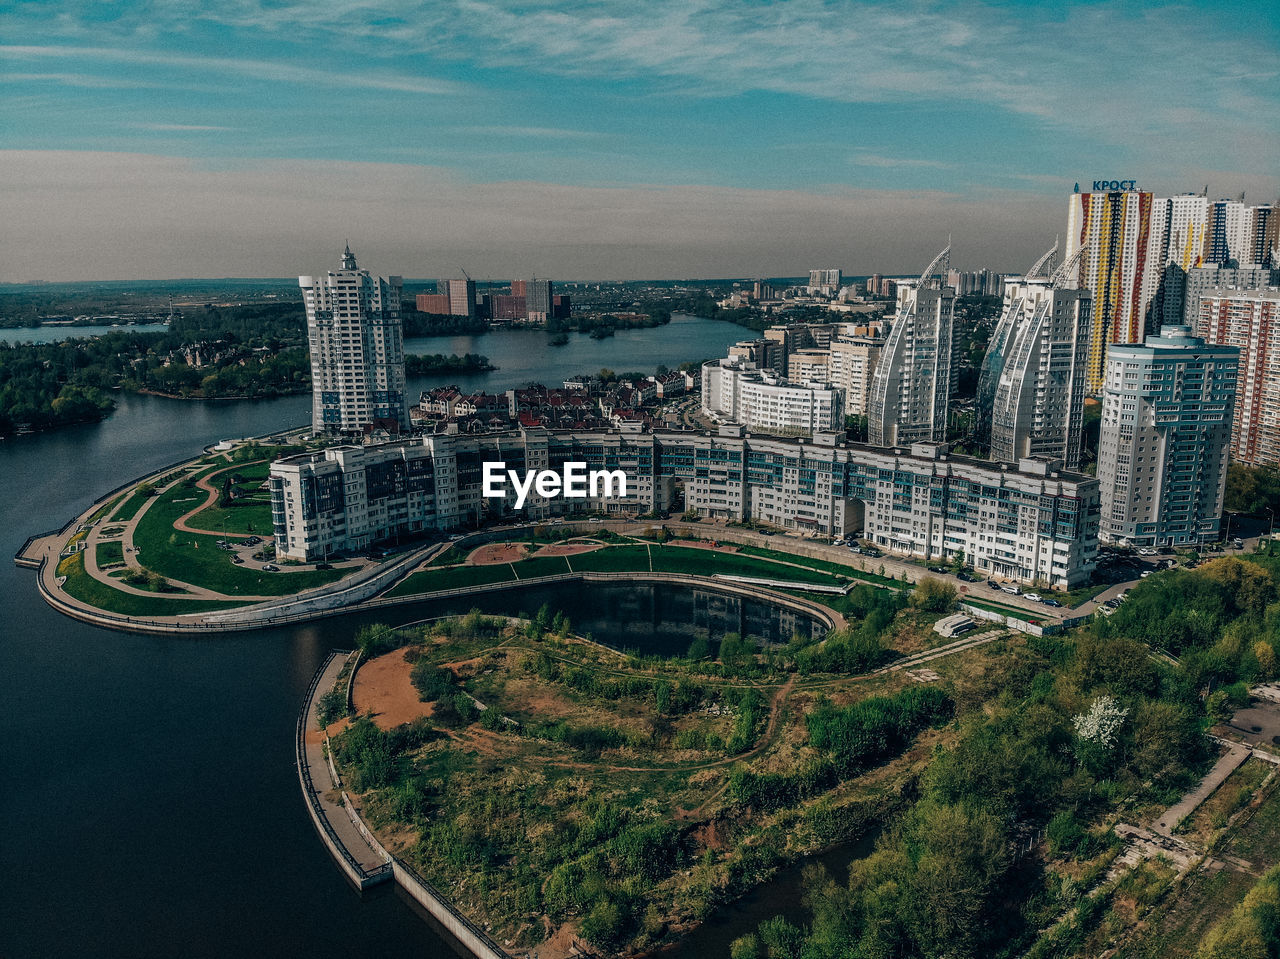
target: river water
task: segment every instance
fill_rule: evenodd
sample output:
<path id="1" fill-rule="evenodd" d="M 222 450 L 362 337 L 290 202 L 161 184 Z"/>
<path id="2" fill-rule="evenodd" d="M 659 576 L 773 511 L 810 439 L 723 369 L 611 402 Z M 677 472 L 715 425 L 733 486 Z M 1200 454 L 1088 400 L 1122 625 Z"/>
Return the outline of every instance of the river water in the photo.
<path id="1" fill-rule="evenodd" d="M 59 325 L 0 329 L 0 341 L 7 341 L 10 345 L 23 344 L 46 344 L 74 338 L 88 338 L 114 332 L 134 332 L 139 333 L 166 332 L 168 328 L 167 324 L 161 323 L 140 324 L 111 326 L 100 325 L 80 326 L 67 326 Z"/>
<path id="2" fill-rule="evenodd" d="M 4 614 L 0 632 L 0 701 L 5 707 L 2 756 L 8 785 L 0 794 L 0 954 L 8 958 L 65 955 L 156 956 L 302 955 L 311 956 L 447 955 L 444 944 L 396 893 L 384 889 L 362 899 L 349 888 L 313 831 L 302 801 L 294 767 L 293 728 L 306 685 L 329 648 L 347 646 L 366 617 L 355 615 L 273 630 L 211 637 L 157 637 L 102 630 L 58 615 L 37 596 L 33 572 L 0 562 Z M 125 394 L 107 421 L 0 442 L 0 548 L 10 557 L 28 535 L 61 526 L 111 488 L 225 438 L 263 434 L 308 421 L 309 396 L 262 401 L 189 402 Z M 520 332 L 414 341 L 414 352 L 484 352 L 500 370 L 457 380 L 496 391 L 536 378 L 550 382 L 606 365 L 621 372 L 719 355 L 746 332 L 731 325 L 687 318 L 657 329 L 622 333 L 600 342 L 575 335 L 567 347 L 550 347 L 544 334 Z M 767 634 L 772 610 L 724 607 L 725 619 L 715 620 L 714 602 L 667 590 L 627 600 L 603 591 L 578 591 L 563 604 L 578 628 L 619 644 L 682 652 L 681 622 L 717 633 L 747 624 Z M 491 607 L 538 606 L 545 596 L 498 593 Z M 425 605 L 395 611 L 401 621 L 440 611 Z M 412 381 L 415 391 L 449 380 Z M 628 614 L 632 631 L 616 626 Z"/>

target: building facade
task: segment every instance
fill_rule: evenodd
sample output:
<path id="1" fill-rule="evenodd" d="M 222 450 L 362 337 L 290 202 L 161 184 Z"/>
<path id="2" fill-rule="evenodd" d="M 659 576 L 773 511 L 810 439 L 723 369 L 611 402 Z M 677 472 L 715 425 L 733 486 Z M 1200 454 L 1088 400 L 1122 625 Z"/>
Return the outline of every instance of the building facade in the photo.
<path id="1" fill-rule="evenodd" d="M 829 382 L 842 396 L 844 415 L 866 416 L 868 412 L 872 380 L 878 364 L 883 341 L 864 337 L 841 337 L 832 341 L 829 349 L 828 372 Z"/>
<path id="2" fill-rule="evenodd" d="M 1253 246 L 1250 235 L 1250 212 L 1242 200 L 1219 199 L 1210 203 L 1208 209 L 1208 230 L 1204 261 L 1222 266 L 1243 265 L 1249 262 Z"/>
<path id="3" fill-rule="evenodd" d="M 622 515 L 681 508 L 709 517 L 766 522 L 781 528 L 827 536 L 861 535 L 891 551 L 924 558 L 951 558 L 959 551 L 974 568 L 990 575 L 1069 588 L 1088 580 L 1096 561 L 1100 484 L 1093 478 L 1063 471 L 1058 461 L 1031 458 L 1013 468 L 950 455 L 944 445 L 918 444 L 906 452 L 843 444 L 834 433 L 810 440 L 744 437 L 740 430 L 726 429 L 719 435 L 672 432 L 633 435 L 612 431 L 562 433 L 531 430 L 473 436 L 441 436 L 371 447 L 339 447 L 276 461 L 270 475 L 277 553 L 283 558 L 311 561 L 426 531 L 469 527 L 491 520 L 544 520 L 556 515 L 604 513 Z M 513 470 L 562 468 L 566 462 L 584 462 L 588 469 L 622 470 L 628 478 L 626 498 L 549 499 L 532 494 L 522 510 L 515 511 L 513 498 L 483 497 L 482 471 L 485 462 L 501 462 Z"/>
<path id="4" fill-rule="evenodd" d="M 1091 292 L 1093 320 L 1086 375 L 1087 388 L 1092 394 L 1102 388 L 1109 348 L 1112 344 L 1141 342 L 1146 328 L 1146 316 L 1159 274 L 1156 251 L 1151 241 L 1152 194 L 1131 189 L 1077 193 L 1070 198 L 1065 256 L 1069 258 L 1086 243 L 1089 247 L 1079 264 L 1079 286 Z"/>
<path id="5" fill-rule="evenodd" d="M 705 362 L 702 368 L 702 411 L 723 420 L 753 429 L 790 435 L 809 434 L 841 428 L 844 424 L 840 393 L 828 386 L 796 384 L 759 370 L 737 356 Z"/>
<path id="6" fill-rule="evenodd" d="M 952 345 L 955 293 L 952 288 L 923 279 L 915 283 L 904 281 L 899 284 L 897 310 L 873 377 L 868 413 L 869 442 L 876 446 L 901 446 L 923 441 L 940 442 L 945 440 L 948 408 L 952 384 Z"/>
<path id="7" fill-rule="evenodd" d="M 1097 473 L 1102 482 L 1101 540 L 1133 546 L 1193 545 L 1218 536 L 1225 485 L 1240 351 L 1232 346 L 1209 344 L 1185 326 L 1167 326 L 1141 344 L 1116 344 L 1109 353 L 1104 391 Z"/>
<path id="8" fill-rule="evenodd" d="M 1085 378 L 1091 323 L 1091 297 L 1088 290 L 1060 288 L 1051 279 L 1026 279 L 1006 283 L 1006 311 L 1012 314 L 990 400 L 990 457 L 997 462 L 1013 463 L 1027 457 L 1040 456 L 1062 459 L 1069 470 L 1079 469 L 1083 428 L 1083 405 L 1086 392 Z"/>
<path id="9" fill-rule="evenodd" d="M 343 256 L 341 269 L 322 276 L 299 276 L 306 312 L 313 399 L 312 426 L 315 432 L 353 434 L 375 427 L 399 432 L 410 427 L 406 400 L 402 324 L 400 316 L 402 280 L 400 276 L 378 277 L 359 269 L 348 245 Z"/>
<path id="10" fill-rule="evenodd" d="M 1255 466 L 1280 464 L 1280 289 L 1249 291 L 1214 289 L 1199 298 L 1200 314 L 1196 332 L 1208 342 L 1237 348 L 1240 353 L 1230 451 L 1232 460 Z"/>

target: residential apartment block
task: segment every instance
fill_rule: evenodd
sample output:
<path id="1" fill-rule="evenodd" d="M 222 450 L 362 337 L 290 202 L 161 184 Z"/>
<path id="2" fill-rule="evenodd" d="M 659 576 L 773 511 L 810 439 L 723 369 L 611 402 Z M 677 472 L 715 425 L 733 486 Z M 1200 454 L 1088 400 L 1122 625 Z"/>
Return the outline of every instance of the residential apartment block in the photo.
<path id="1" fill-rule="evenodd" d="M 376 277 L 358 267 L 348 246 L 343 253 L 341 269 L 319 277 L 299 276 L 306 313 L 313 397 L 312 425 L 315 432 L 354 434 L 374 428 L 402 431 L 410 428 L 406 401 L 402 326 L 400 312 L 402 281 L 400 276 Z"/>
<path id="2" fill-rule="evenodd" d="M 1248 291 L 1215 288 L 1200 296 L 1197 333 L 1210 343 L 1236 347 L 1240 352 L 1230 451 L 1232 460 L 1256 466 L 1280 464 L 1280 289 L 1274 288 Z"/>
<path id="3" fill-rule="evenodd" d="M 1027 459 L 1014 468 L 950 455 L 944 445 L 918 444 L 907 451 L 843 444 L 833 432 L 811 440 L 750 437 L 739 428 L 726 426 L 719 435 L 658 431 L 653 433 L 520 431 L 472 436 L 440 436 L 370 447 L 339 447 L 280 460 L 271 466 L 270 482 L 277 549 L 280 557 L 310 561 L 424 531 L 453 529 L 494 520 L 541 520 L 570 513 L 636 514 L 679 507 L 706 517 L 766 522 L 782 528 L 827 536 L 862 535 L 891 551 L 926 558 L 951 558 L 958 550 L 974 568 L 991 575 L 1067 588 L 1088 580 L 1096 560 L 1100 485 L 1096 479 L 1063 471 L 1059 461 Z M 584 462 L 588 469 L 622 470 L 628 479 L 626 498 L 542 498 L 533 493 L 523 509 L 515 512 L 513 498 L 483 497 L 482 473 L 485 462 L 503 462 L 507 469 L 561 469 L 566 462 Z"/>
<path id="4" fill-rule="evenodd" d="M 1097 474 L 1102 480 L 1101 540 L 1133 546 L 1192 545 L 1219 534 L 1240 351 L 1234 346 L 1209 344 L 1185 326 L 1164 326 L 1159 335 L 1147 337 L 1143 344 L 1114 344 L 1107 359 Z"/>
<path id="5" fill-rule="evenodd" d="M 702 369 L 702 410 L 721 419 L 755 429 L 784 434 L 806 434 L 842 428 L 843 423 L 841 397 L 837 391 L 825 385 L 794 383 L 758 369 L 739 357 L 733 356 L 704 363 Z"/>
<path id="6" fill-rule="evenodd" d="M 952 288 L 929 279 L 932 266 L 918 282 L 899 282 L 897 309 L 873 377 L 868 410 L 869 441 L 876 446 L 903 446 L 922 441 L 940 442 L 945 439 L 948 407 L 952 385 L 952 340 L 955 294 Z"/>

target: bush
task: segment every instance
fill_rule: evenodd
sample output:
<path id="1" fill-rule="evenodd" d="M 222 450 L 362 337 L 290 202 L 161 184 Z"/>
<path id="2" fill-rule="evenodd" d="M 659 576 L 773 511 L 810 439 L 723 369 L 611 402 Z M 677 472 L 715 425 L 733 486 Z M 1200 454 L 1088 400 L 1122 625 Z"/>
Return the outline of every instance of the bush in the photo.
<path id="1" fill-rule="evenodd" d="M 911 597 L 912 605 L 926 612 L 946 612 L 954 606 L 958 596 L 957 588 L 952 584 L 934 577 L 926 576 L 918 581 Z"/>
<path id="2" fill-rule="evenodd" d="M 338 720 L 348 715 L 347 702 L 345 692 L 335 688 L 321 696 L 317 705 L 317 716 L 321 727 L 326 728 Z"/>

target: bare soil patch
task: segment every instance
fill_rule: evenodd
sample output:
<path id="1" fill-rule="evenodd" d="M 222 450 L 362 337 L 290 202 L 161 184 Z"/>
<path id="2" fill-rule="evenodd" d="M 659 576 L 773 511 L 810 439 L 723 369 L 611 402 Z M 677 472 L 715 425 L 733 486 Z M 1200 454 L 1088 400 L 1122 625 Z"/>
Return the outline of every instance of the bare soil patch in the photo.
<path id="1" fill-rule="evenodd" d="M 592 551 L 601 548 L 601 544 L 595 543 L 558 543 L 544 546 L 538 549 L 533 555 L 540 557 L 545 556 L 569 556 Z"/>
<path id="2" fill-rule="evenodd" d="M 357 714 L 372 713 L 375 724 L 384 731 L 432 714 L 433 704 L 421 702 L 410 678 L 412 664 L 404 660 L 406 649 L 397 649 L 362 664 L 357 672 L 352 693 L 353 704 Z"/>
<path id="3" fill-rule="evenodd" d="M 497 565 L 515 562 L 525 558 L 529 547 L 525 544 L 494 543 L 482 546 L 471 552 L 466 559 L 466 565 Z"/>
<path id="4" fill-rule="evenodd" d="M 674 540 L 666 545 L 683 546 L 681 547 L 704 549 L 728 553 L 735 553 L 739 552 L 739 546 L 729 543 L 722 543 L 715 541 L 696 541 Z"/>

